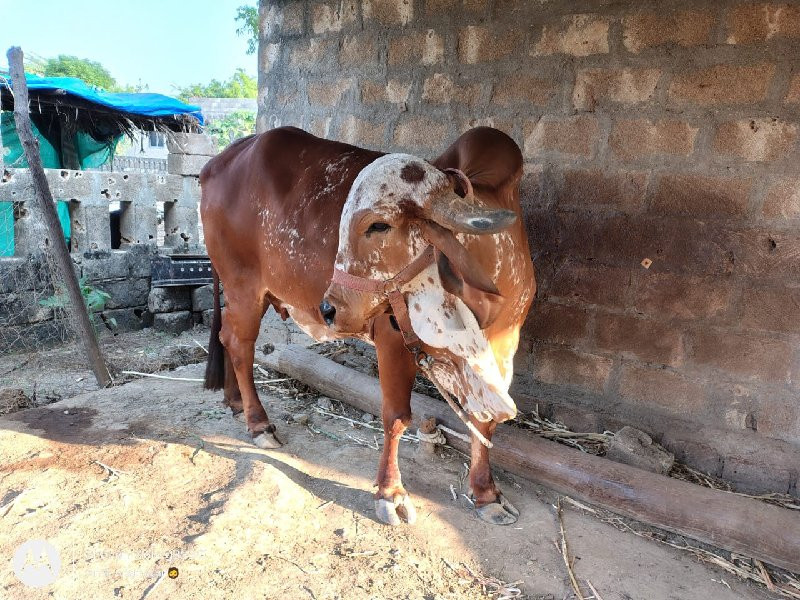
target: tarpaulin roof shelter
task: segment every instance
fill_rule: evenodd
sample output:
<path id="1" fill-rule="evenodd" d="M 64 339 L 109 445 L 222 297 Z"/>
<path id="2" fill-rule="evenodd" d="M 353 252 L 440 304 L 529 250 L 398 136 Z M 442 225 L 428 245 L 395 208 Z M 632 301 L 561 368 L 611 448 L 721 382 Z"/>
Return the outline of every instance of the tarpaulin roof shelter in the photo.
<path id="1" fill-rule="evenodd" d="M 26 79 L 29 90 L 31 112 L 43 114 L 50 112 L 63 113 L 77 121 L 89 121 L 88 126 L 79 128 L 91 134 L 92 126 L 116 124 L 120 134 L 133 129 L 167 129 L 175 131 L 195 131 L 204 124 L 200 108 L 165 95 L 152 93 L 112 93 L 91 86 L 79 79 L 68 77 L 42 77 L 26 73 Z M 10 78 L 0 76 L 0 99 L 2 110 L 13 110 L 13 92 Z"/>
<path id="2" fill-rule="evenodd" d="M 201 108 L 161 94 L 147 93 L 111 93 L 91 86 L 79 79 L 67 77 L 42 77 L 26 73 L 30 99 L 29 104 L 34 133 L 38 138 L 43 166 L 47 168 L 87 169 L 99 168 L 110 159 L 121 136 L 125 134 L 132 135 L 135 130 L 198 132 L 204 123 Z M 0 117 L 0 138 L 6 167 L 24 168 L 28 166 L 19 141 L 11 112 L 1 112 Z M 12 202 L 0 202 L 0 256 L 14 254 Z M 14 107 L 14 95 L 10 78 L 0 73 L 0 110 L 12 111 Z M 58 202 L 59 216 L 67 239 L 70 235 L 69 215 L 66 203 Z"/>

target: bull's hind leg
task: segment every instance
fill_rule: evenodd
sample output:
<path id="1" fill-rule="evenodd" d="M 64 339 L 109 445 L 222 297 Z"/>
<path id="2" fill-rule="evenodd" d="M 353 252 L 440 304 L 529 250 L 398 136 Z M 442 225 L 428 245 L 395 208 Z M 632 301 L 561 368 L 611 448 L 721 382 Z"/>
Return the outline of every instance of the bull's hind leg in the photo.
<path id="1" fill-rule="evenodd" d="M 375 501 L 376 515 L 381 521 L 390 525 L 398 525 L 403 519 L 410 524 L 416 520 L 416 513 L 402 484 L 398 461 L 398 449 L 401 436 L 411 422 L 410 398 L 416 372 L 416 366 L 410 352 L 405 348 L 401 334 L 392 328 L 388 315 L 382 315 L 375 320 L 374 338 L 378 361 L 380 382 L 382 393 L 382 418 L 384 430 L 384 443 L 379 465 L 376 483 L 378 487 Z"/>
<path id="2" fill-rule="evenodd" d="M 242 396 L 238 384 L 235 371 L 232 364 L 230 354 L 226 351 L 224 359 L 224 367 L 225 371 L 224 378 L 224 395 L 223 404 L 229 407 L 234 417 L 244 420 L 245 416 L 243 410 Z"/>
<path id="3" fill-rule="evenodd" d="M 275 426 L 271 424 L 257 394 L 253 374 L 254 348 L 260 325 L 266 307 L 263 297 L 254 294 L 247 296 L 230 296 L 226 298 L 226 306 L 222 316 L 222 327 L 220 338 L 230 358 L 230 363 L 235 374 L 241 399 L 241 404 L 248 429 L 256 446 L 266 449 L 280 447 L 281 443 L 275 435 Z M 235 397 L 227 399 L 235 401 Z"/>
<path id="4" fill-rule="evenodd" d="M 480 519 L 493 524 L 506 525 L 515 523 L 520 512 L 507 500 L 494 483 L 489 463 L 489 449 L 485 446 L 473 435 L 471 441 L 471 465 L 469 475 L 470 488 L 469 493 L 475 504 L 475 510 Z M 491 440 L 497 424 L 494 420 L 486 423 L 471 419 L 478 430 L 487 440 Z"/>

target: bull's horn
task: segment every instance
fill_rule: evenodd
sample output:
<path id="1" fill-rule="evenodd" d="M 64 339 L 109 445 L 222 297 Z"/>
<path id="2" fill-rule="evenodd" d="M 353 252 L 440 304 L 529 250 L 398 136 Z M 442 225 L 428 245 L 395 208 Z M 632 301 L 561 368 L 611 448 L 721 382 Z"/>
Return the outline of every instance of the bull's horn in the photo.
<path id="1" fill-rule="evenodd" d="M 475 199 L 471 183 L 465 174 L 457 169 L 446 169 L 445 172 L 454 174 L 461 180 L 465 193 L 463 198 L 454 193 L 447 192 L 432 201 L 429 208 L 431 220 L 453 231 L 474 234 L 487 234 L 496 233 L 508 227 L 516 221 L 517 215 L 513 210 L 491 208 L 483 206 Z"/>

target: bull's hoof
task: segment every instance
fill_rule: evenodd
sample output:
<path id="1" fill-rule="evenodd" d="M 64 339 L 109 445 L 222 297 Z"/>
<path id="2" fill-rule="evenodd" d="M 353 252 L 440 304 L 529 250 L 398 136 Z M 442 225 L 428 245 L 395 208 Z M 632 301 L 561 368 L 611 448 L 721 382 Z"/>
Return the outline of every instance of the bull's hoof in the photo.
<path id="1" fill-rule="evenodd" d="M 477 508 L 475 510 L 478 517 L 482 520 L 488 523 L 498 525 L 509 525 L 517 522 L 520 513 L 505 497 L 502 493 L 499 493 L 496 501 Z"/>
<path id="2" fill-rule="evenodd" d="M 253 435 L 253 443 L 259 448 L 267 450 L 268 449 L 276 449 L 282 447 L 284 443 L 278 436 L 273 425 L 270 428 L 258 434 Z"/>
<path id="3" fill-rule="evenodd" d="M 246 424 L 246 417 L 244 411 L 240 411 L 240 412 L 233 414 L 233 418 L 238 421 Z"/>
<path id="4" fill-rule="evenodd" d="M 407 494 L 394 497 L 394 501 L 385 499 L 375 499 L 375 509 L 377 518 L 382 522 L 391 526 L 395 526 L 400 524 L 404 521 L 411 525 L 415 523 L 417 518 L 416 511 Z"/>

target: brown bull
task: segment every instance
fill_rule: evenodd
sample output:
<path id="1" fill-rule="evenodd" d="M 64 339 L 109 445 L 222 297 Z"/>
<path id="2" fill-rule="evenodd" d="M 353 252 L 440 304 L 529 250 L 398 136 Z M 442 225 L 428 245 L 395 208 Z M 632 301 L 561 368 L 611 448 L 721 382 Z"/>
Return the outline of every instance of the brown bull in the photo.
<path id="1" fill-rule="evenodd" d="M 407 304 L 407 322 L 432 366 L 430 374 L 465 407 L 480 434 L 490 440 L 497 423 L 516 414 L 507 392 L 520 330 L 535 289 L 527 241 L 521 222 L 518 189 L 523 165 L 519 149 L 507 135 L 485 127 L 466 132 L 432 164 L 408 155 L 384 154 L 317 138 L 296 128 L 281 128 L 238 141 L 208 163 L 201 174 L 202 195 L 201 212 L 207 248 L 216 276 L 225 284 L 226 307 L 222 315 L 216 293 L 205 387 L 224 390 L 225 404 L 244 417 L 255 444 L 266 449 L 281 445 L 256 393 L 253 378 L 254 345 L 264 313 L 271 304 L 284 318 L 290 315 L 301 328 L 317 339 L 357 336 L 374 342 L 378 358 L 385 440 L 377 477 L 376 509 L 379 519 L 391 524 L 414 520 L 414 511 L 401 482 L 397 459 L 399 439 L 411 420 L 410 395 L 418 366 L 393 318 L 387 297 L 332 283 L 335 265 L 341 276 L 376 281 L 390 279 L 426 252 L 433 258 L 398 291 Z M 470 487 L 480 517 L 493 523 L 512 523 L 518 514 L 497 489 L 490 473 L 487 448 L 473 436 Z"/>

